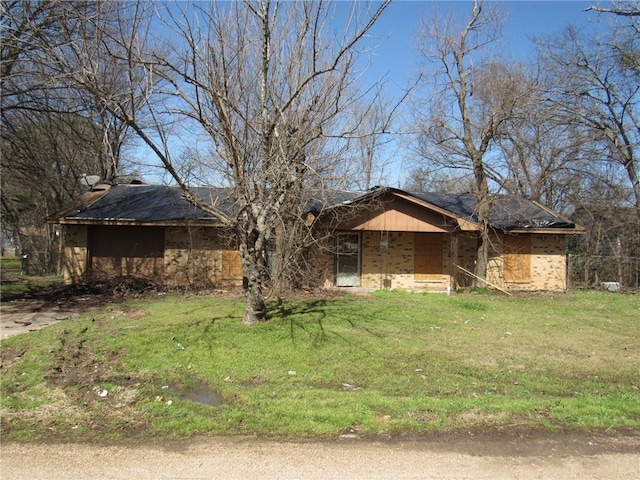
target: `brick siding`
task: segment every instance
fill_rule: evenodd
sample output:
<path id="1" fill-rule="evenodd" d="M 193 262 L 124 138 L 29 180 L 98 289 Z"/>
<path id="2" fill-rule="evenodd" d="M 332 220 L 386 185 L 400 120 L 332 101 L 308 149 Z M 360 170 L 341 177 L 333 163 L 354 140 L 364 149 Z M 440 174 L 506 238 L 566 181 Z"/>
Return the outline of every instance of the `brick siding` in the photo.
<path id="1" fill-rule="evenodd" d="M 225 286 L 238 286 L 242 284 L 241 264 L 237 250 L 231 249 L 229 240 L 216 229 L 211 228 L 165 227 L 164 259 L 164 283 L 171 287 L 191 286 L 198 287 Z M 88 258 L 88 227 L 84 225 L 65 225 L 64 230 L 64 266 L 63 273 L 65 283 L 72 283 L 86 278 Z"/>
<path id="2" fill-rule="evenodd" d="M 530 252 L 522 252 L 523 255 L 529 255 L 530 270 L 530 279 L 525 282 L 508 282 L 504 280 L 503 269 L 504 235 L 496 238 L 487 276 L 487 280 L 509 290 L 534 291 L 538 290 L 551 291 L 563 291 L 567 288 L 566 281 L 566 237 L 562 235 L 540 234 L 532 234 L 531 239 L 531 247 Z"/>
<path id="3" fill-rule="evenodd" d="M 456 247 L 451 235 L 442 235 L 443 240 L 442 251 L 443 258 L 441 279 L 432 277 L 428 280 L 416 281 L 414 274 L 414 256 L 415 234 L 411 232 L 395 232 L 363 231 L 361 235 L 361 287 L 371 289 L 395 289 L 413 291 L 444 291 L 449 286 L 466 286 L 470 284 L 470 278 L 459 271 L 453 271 L 452 258 L 457 247 L 457 263 L 468 270 L 473 271 L 477 242 L 473 235 L 458 234 Z M 165 231 L 164 272 L 166 285 L 175 287 L 186 285 L 203 286 L 226 285 L 241 285 L 242 279 L 241 266 L 237 251 L 231 249 L 229 241 L 218 230 L 207 228 L 167 227 Z M 504 237 L 499 235 L 493 240 L 487 280 L 501 287 L 511 290 L 540 290 L 561 291 L 566 289 L 566 237 L 562 235 L 534 234 L 531 238 L 531 251 L 525 254 L 530 255 L 531 275 L 527 282 L 504 282 L 503 267 Z M 63 272 L 65 284 L 75 282 L 85 278 L 87 267 L 88 245 L 88 227 L 83 225 L 66 225 L 64 229 L 64 267 Z M 329 239 L 317 260 L 320 274 L 326 289 L 335 286 L 335 275 L 334 246 Z"/>
<path id="4" fill-rule="evenodd" d="M 64 254 L 63 265 L 63 280 L 65 284 L 69 284 L 77 282 L 85 278 L 87 267 L 88 241 L 88 228 L 84 225 L 66 225 L 63 231 L 63 250 Z"/>
<path id="5" fill-rule="evenodd" d="M 414 244 L 415 234 L 411 232 L 391 232 L 382 234 L 377 231 L 363 231 L 361 239 L 361 287 L 369 289 L 395 289 L 411 291 L 444 291 L 449 287 L 462 287 L 471 285 L 471 278 L 455 268 L 452 258 L 456 247 L 451 235 L 443 235 L 442 255 L 443 259 L 441 279 L 432 278 L 425 281 L 416 281 L 414 274 Z M 525 254 L 530 255 L 531 274 L 527 282 L 506 283 L 502 272 L 504 247 L 502 235 L 492 239 L 492 243 L 487 280 L 505 289 L 530 291 L 537 290 L 560 291 L 566 289 L 566 236 L 543 234 L 531 236 L 531 252 Z M 460 233 L 457 237 L 457 264 L 473 273 L 477 248 L 477 238 L 471 234 Z M 335 265 L 331 252 L 324 253 L 320 262 L 324 267 L 322 271 L 325 288 L 335 287 Z M 386 250 L 383 244 L 388 239 Z"/>

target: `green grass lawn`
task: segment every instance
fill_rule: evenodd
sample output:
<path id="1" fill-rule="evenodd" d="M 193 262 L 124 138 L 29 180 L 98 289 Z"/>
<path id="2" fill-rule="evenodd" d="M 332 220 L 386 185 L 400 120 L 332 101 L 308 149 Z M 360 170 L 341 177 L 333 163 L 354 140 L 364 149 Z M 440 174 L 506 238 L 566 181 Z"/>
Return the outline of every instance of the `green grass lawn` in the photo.
<path id="1" fill-rule="evenodd" d="M 53 436 L 69 439 L 91 439 L 229 434 L 250 434 L 295 437 L 330 437 L 345 433 L 372 434 L 405 434 L 463 429 L 522 428 L 609 430 L 623 428 L 640 431 L 640 296 L 589 292 L 521 297 L 474 295 L 405 294 L 397 292 L 380 292 L 371 296 L 271 302 L 271 321 L 251 328 L 241 327 L 243 300 L 214 297 L 167 295 L 110 306 L 98 312 L 2 342 L 2 430 L 5 438 L 35 438 Z M 220 406 L 211 406 L 183 399 L 180 393 L 201 382 L 223 398 Z"/>

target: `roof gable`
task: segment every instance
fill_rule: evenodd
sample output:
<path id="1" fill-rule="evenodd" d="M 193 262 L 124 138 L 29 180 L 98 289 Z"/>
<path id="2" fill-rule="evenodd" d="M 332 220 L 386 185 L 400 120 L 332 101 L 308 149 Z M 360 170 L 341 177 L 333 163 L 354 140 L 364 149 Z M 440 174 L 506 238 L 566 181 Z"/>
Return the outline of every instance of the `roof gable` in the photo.
<path id="1" fill-rule="evenodd" d="M 371 203 L 368 208 L 363 208 L 355 211 L 353 215 L 348 216 L 339 223 L 338 229 L 351 230 L 396 231 L 419 232 L 449 232 L 455 228 L 456 223 L 446 215 L 434 210 L 429 210 L 414 202 L 391 194 L 381 195 L 377 201 Z"/>

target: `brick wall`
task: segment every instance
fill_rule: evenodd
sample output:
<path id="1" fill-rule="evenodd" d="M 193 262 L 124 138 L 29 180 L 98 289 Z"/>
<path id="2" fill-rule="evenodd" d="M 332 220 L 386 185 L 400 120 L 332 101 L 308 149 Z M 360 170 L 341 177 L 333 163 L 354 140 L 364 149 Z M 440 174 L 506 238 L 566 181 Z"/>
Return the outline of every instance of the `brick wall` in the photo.
<path id="1" fill-rule="evenodd" d="M 537 290 L 552 291 L 562 291 L 566 289 L 566 237 L 562 235 L 540 234 L 532 234 L 531 239 L 531 245 L 530 252 L 522 252 L 523 255 L 529 255 L 527 262 L 530 266 L 530 275 L 528 281 L 508 282 L 504 279 L 503 268 L 504 236 L 495 237 L 487 276 L 487 280 L 503 288 L 510 290 L 533 291 Z"/>
<path id="2" fill-rule="evenodd" d="M 164 255 L 165 277 L 166 284 L 171 287 L 188 286 L 204 286 L 215 285 L 221 275 L 222 265 L 221 249 L 217 247 L 218 240 L 216 235 L 208 229 L 181 227 L 166 227 L 165 232 L 165 246 Z"/>
<path id="3" fill-rule="evenodd" d="M 413 289 L 413 234 L 401 232 L 392 232 L 386 233 L 366 231 L 362 233 L 361 268 L 361 286 L 365 288 L 384 289 Z M 386 243 L 386 249 L 383 243 L 381 248 L 381 241 Z"/>
<path id="4" fill-rule="evenodd" d="M 85 278 L 87 267 L 88 239 L 88 228 L 84 225 L 65 225 L 63 229 L 63 250 L 64 254 L 63 263 L 63 279 L 64 283 L 68 284 L 77 282 Z"/>
<path id="5" fill-rule="evenodd" d="M 166 285 L 174 287 L 188 285 L 201 286 L 224 285 L 241 285 L 242 277 L 240 260 L 237 252 L 231 248 L 228 239 L 212 228 L 166 227 L 165 236 L 164 269 Z M 443 235 L 443 274 L 441 279 L 416 282 L 414 275 L 414 234 L 410 232 L 390 232 L 381 236 L 380 232 L 363 231 L 361 241 L 361 287 L 375 289 L 398 289 L 414 291 L 432 290 L 443 291 L 451 284 L 451 274 L 456 275 L 459 285 L 468 285 L 469 278 L 457 272 L 451 272 L 452 243 L 450 235 Z M 492 250 L 487 280 L 499 286 L 512 290 L 541 290 L 560 291 L 566 289 L 566 237 L 561 235 L 535 234 L 531 236 L 530 266 L 530 279 L 526 282 L 505 282 L 503 272 L 504 236 L 497 236 L 492 242 Z M 64 230 L 64 256 L 63 273 L 65 284 L 85 279 L 88 256 L 88 227 L 83 225 L 65 225 Z M 475 260 L 476 240 L 473 236 L 460 234 L 457 241 L 458 263 L 465 268 L 472 271 Z M 327 288 L 335 286 L 335 262 L 329 240 L 318 259 L 319 271 Z M 380 243 L 387 240 L 386 248 Z"/>
<path id="6" fill-rule="evenodd" d="M 451 283 L 450 272 L 451 250 L 449 236 L 443 235 L 442 253 L 443 257 L 443 272 L 439 278 L 432 278 L 428 280 L 416 281 L 414 273 L 414 240 L 416 235 L 412 232 L 393 232 L 385 233 L 365 231 L 362 236 L 362 269 L 361 284 L 362 288 L 385 289 L 393 289 L 415 291 L 444 291 Z M 381 247 L 381 242 L 387 241 L 387 248 Z"/>
<path id="7" fill-rule="evenodd" d="M 186 286 L 205 287 L 220 285 L 242 285 L 242 270 L 238 252 L 230 249 L 230 242 L 219 229 L 200 227 L 167 227 L 165 231 L 165 250 L 164 254 L 165 280 L 167 286 L 174 287 Z"/>
<path id="8" fill-rule="evenodd" d="M 335 287 L 336 279 L 335 252 L 336 245 L 335 242 L 335 238 L 329 235 L 325 235 L 319 240 L 317 249 L 315 262 L 317 270 L 316 273 L 322 281 L 318 283 L 324 288 L 329 289 Z"/>
<path id="9" fill-rule="evenodd" d="M 388 239 L 387 248 L 381 247 L 381 241 L 387 240 L 386 232 L 363 231 L 361 239 L 361 287 L 371 289 L 397 289 L 413 291 L 444 291 L 449 285 L 454 286 L 453 275 L 456 281 L 455 286 L 470 286 L 471 278 L 455 268 L 452 263 L 452 256 L 457 248 L 457 264 L 470 271 L 474 271 L 477 247 L 477 238 L 472 234 L 458 233 L 457 240 L 453 241 L 451 235 L 443 235 L 443 270 L 441 279 L 432 278 L 427 281 L 416 281 L 414 275 L 414 232 L 389 232 Z M 493 238 L 487 278 L 489 282 L 510 290 L 544 290 L 557 291 L 566 289 L 566 240 L 563 235 L 532 235 L 530 256 L 531 274 L 527 282 L 508 283 L 504 281 L 503 269 L 503 254 L 504 248 L 502 234 Z M 320 258 L 325 289 L 335 287 L 335 266 L 333 253 L 327 248 Z"/>
<path id="10" fill-rule="evenodd" d="M 233 285 L 238 286 L 242 284 L 242 267 L 238 252 L 230 246 L 230 242 L 218 229 L 198 227 L 166 227 L 165 232 L 164 259 L 164 283 L 171 287 L 192 286 L 196 287 L 225 286 Z M 64 230 L 64 253 L 63 276 L 65 283 L 73 283 L 85 278 L 88 265 L 88 227 L 84 225 L 65 225 Z"/>
<path id="11" fill-rule="evenodd" d="M 567 240 L 566 236 L 556 235 L 534 235 L 532 239 L 532 282 L 531 287 L 535 290 L 561 291 L 566 290 L 566 244 Z"/>
<path id="12" fill-rule="evenodd" d="M 457 264 L 470 272 L 474 271 L 476 262 L 478 241 L 477 236 L 472 234 L 464 233 L 457 235 L 458 250 L 457 257 Z M 473 279 L 458 268 L 454 267 L 456 271 L 452 273 L 455 277 L 455 284 L 456 288 L 461 287 L 470 287 Z"/>

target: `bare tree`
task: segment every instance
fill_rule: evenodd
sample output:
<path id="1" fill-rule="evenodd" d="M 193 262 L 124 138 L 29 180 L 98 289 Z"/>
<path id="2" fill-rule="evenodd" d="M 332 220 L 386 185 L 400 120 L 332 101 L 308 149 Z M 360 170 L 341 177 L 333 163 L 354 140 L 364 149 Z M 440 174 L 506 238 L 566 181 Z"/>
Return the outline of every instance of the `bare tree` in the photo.
<path id="1" fill-rule="evenodd" d="M 424 24 L 420 45 L 423 57 L 439 66 L 432 77 L 433 89 L 427 102 L 421 102 L 416 116 L 419 124 L 418 151 L 424 161 L 450 169 L 461 169 L 473 172 L 474 190 L 478 203 L 476 214 L 480 226 L 475 275 L 483 280 L 486 276 L 490 241 L 488 220 L 491 203 L 489 183 L 491 177 L 489 157 L 504 124 L 512 115 L 517 104 L 526 93 L 522 91 L 517 72 L 498 61 L 481 57 L 498 38 L 501 15 L 494 5 L 487 6 L 481 1 L 474 1 L 469 21 L 458 31 L 450 19 L 435 18 Z M 482 281 L 474 280 L 475 286 L 484 286 Z"/>
<path id="2" fill-rule="evenodd" d="M 464 193 L 473 191 L 475 182 L 472 173 L 463 173 L 457 169 L 453 169 L 431 163 L 427 164 L 418 160 L 418 164 L 413 167 L 406 180 L 403 188 L 410 191 L 421 192 L 433 192 L 450 194 L 453 193 Z"/>
<path id="3" fill-rule="evenodd" d="M 40 63 L 44 56 L 44 51 L 50 46 L 60 45 L 61 40 L 59 35 L 61 24 L 67 11 L 73 8 L 72 2 L 64 1 L 10 1 L 0 3 L 0 20 L 2 40 L 0 44 L 0 80 L 2 100 L 2 113 L 24 106 L 20 96 L 30 91 L 43 89 L 51 81 L 36 74 Z"/>
<path id="4" fill-rule="evenodd" d="M 120 159 L 128 137 L 127 127 L 112 117 L 82 91 L 74 88 L 59 73 L 54 61 L 68 45 L 85 37 L 80 33 L 87 17 L 105 15 L 103 4 L 96 2 L 76 2 L 63 0 L 41 1 L 2 2 L 1 82 L 1 95 L 2 203 L 2 225 L 4 230 L 11 232 L 15 246 L 30 253 L 31 266 L 35 271 L 50 272 L 56 268 L 55 255 L 58 250 L 52 228 L 46 224 L 46 218 L 61 208 L 84 190 L 78 179 L 84 174 L 98 174 L 104 179 L 112 179 L 118 175 Z"/>
<path id="5" fill-rule="evenodd" d="M 570 206 L 568 199 L 581 185 L 580 181 L 585 175 L 584 168 L 591 164 L 588 160 L 591 146 L 590 138 L 585 132 L 574 125 L 565 123 L 557 106 L 547 99 L 549 88 L 546 83 L 552 80 L 540 68 L 540 63 L 533 63 L 529 66 L 512 63 L 509 68 L 514 73 L 507 85 L 510 89 L 520 92 L 520 98 L 508 119 L 501 125 L 499 135 L 495 138 L 499 154 L 492 157 L 491 179 L 507 192 L 540 202 L 559 211 L 567 210 Z M 500 91 L 501 74 L 490 78 L 481 78 L 483 88 L 490 96 Z"/>
<path id="6" fill-rule="evenodd" d="M 379 91 L 375 92 L 373 101 L 369 98 L 355 106 L 353 113 L 353 121 L 357 129 L 351 137 L 348 150 L 343 155 L 345 166 L 342 184 L 342 188 L 366 190 L 386 182 L 385 178 L 392 159 L 395 154 L 394 148 L 398 133 L 395 129 L 397 118 L 398 109 L 411 90 L 410 87 L 397 104 L 381 96 Z M 380 89 L 381 84 L 376 87 Z"/>
<path id="7" fill-rule="evenodd" d="M 96 161 L 102 151 L 102 137 L 100 128 L 79 115 L 58 113 L 38 114 L 14 111 L 6 117 L 11 121 L 6 123 L 0 143 L 3 159 L 0 167 L 2 191 L 2 226 L 5 231 L 11 232 L 15 246 L 28 253 L 31 271 L 42 273 L 55 271 L 57 267 L 56 257 L 58 246 L 52 227 L 46 224 L 46 219 L 65 206 L 86 189 L 79 180 L 84 173 L 93 171 L 98 165 Z"/>
<path id="8" fill-rule="evenodd" d="M 546 52 L 555 72 L 555 87 L 548 96 L 563 112 L 563 122 L 587 131 L 600 158 L 621 168 L 628 180 L 640 222 L 640 186 L 638 150 L 640 146 L 640 86 L 637 73 L 618 53 L 615 31 L 609 39 L 602 40 L 592 36 L 584 38 L 576 29 L 568 28 L 561 38 L 545 43 Z"/>
<path id="9" fill-rule="evenodd" d="M 603 7 L 599 5 L 594 5 L 587 8 L 586 11 L 596 11 L 602 13 L 611 13 L 619 16 L 626 17 L 640 17 L 640 2 L 636 1 L 632 1 L 626 0 L 622 1 L 619 0 L 611 2 L 614 7 Z"/>
<path id="10" fill-rule="evenodd" d="M 298 222 L 306 188 L 325 186 L 323 173 L 333 171 L 337 165 L 335 153 L 356 129 L 346 112 L 363 96 L 354 76 L 359 44 L 389 4 L 385 2 L 371 11 L 364 4 L 352 3 L 343 27 L 337 28 L 335 9 L 345 7 L 322 2 L 276 2 L 261 0 L 241 2 L 157 5 L 159 15 L 148 22 L 143 10 L 149 4 L 129 4 L 131 27 L 126 35 L 109 37 L 109 54 L 128 66 L 130 85 L 119 93 L 105 87 L 95 69 L 84 60 L 88 56 L 79 50 L 75 56 L 77 64 L 68 74 L 97 98 L 105 109 L 131 127 L 151 149 L 184 192 L 185 198 L 209 213 L 232 232 L 237 241 L 242 260 L 246 306 L 242 323 L 252 324 L 265 319 L 264 284 L 268 276 L 267 249 L 273 248 L 277 226 L 288 232 L 293 218 Z M 176 168 L 176 150 L 171 138 L 179 121 L 188 134 L 207 139 L 211 145 L 210 165 L 232 189 L 233 211 L 224 211 L 196 196 Z M 145 100 L 146 117 L 141 116 L 125 92 L 140 91 Z M 148 32 L 152 24 L 162 24 L 169 33 L 163 45 L 156 39 L 153 43 Z"/>
<path id="11" fill-rule="evenodd" d="M 637 274 L 629 269 L 629 257 L 637 257 L 640 234 L 640 195 L 638 149 L 640 145 L 639 103 L 640 99 L 640 41 L 637 2 L 613 2 L 612 8 L 595 7 L 588 9 L 616 15 L 602 15 L 609 25 L 608 32 L 596 35 L 568 28 L 561 34 L 542 43 L 546 69 L 551 73 L 547 97 L 558 112 L 557 122 L 564 125 L 586 141 L 581 148 L 580 188 L 569 197 L 577 220 L 589 226 L 586 237 L 576 240 L 575 248 L 585 256 L 581 273 L 584 280 L 590 283 L 606 279 L 616 280 L 627 287 L 637 282 Z"/>

